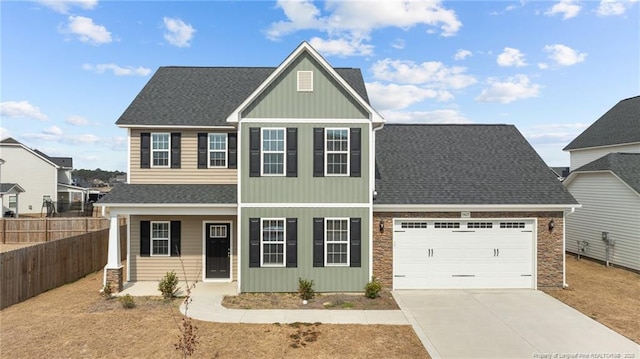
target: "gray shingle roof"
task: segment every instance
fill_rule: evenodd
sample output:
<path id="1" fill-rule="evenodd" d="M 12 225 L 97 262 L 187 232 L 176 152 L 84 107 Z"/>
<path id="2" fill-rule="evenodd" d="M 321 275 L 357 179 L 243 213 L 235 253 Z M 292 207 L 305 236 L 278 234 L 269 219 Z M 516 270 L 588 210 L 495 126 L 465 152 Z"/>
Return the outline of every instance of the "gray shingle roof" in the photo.
<path id="1" fill-rule="evenodd" d="M 377 196 L 373 204 L 396 204 L 400 205 L 419 204 L 475 204 L 479 205 L 510 204 L 520 205 L 525 204 L 547 205 L 552 204 L 578 204 L 575 200 L 517 129 L 512 125 L 395 125 L 387 125 L 376 134 L 376 160 L 380 178 L 376 182 Z"/>
<path id="2" fill-rule="evenodd" d="M 640 142 L 640 95 L 621 101 L 608 111 L 564 148 L 563 150 L 570 150 L 610 145 Z"/>
<path id="3" fill-rule="evenodd" d="M 575 172 L 602 171 L 611 171 L 638 193 L 640 193 L 640 153 L 610 153 L 573 171 Z"/>
<path id="4" fill-rule="evenodd" d="M 131 125 L 222 126 L 228 125 L 225 119 L 277 68 L 273 67 L 160 67 L 116 122 L 119 125 Z M 352 68 L 335 68 L 337 73 L 366 101 L 368 100 L 364 83 L 360 70 Z"/>
<path id="5" fill-rule="evenodd" d="M 237 204 L 237 186 L 233 184 L 124 184 L 116 186 L 106 195 L 98 201 L 98 203 L 109 204 Z"/>
<path id="6" fill-rule="evenodd" d="M 0 193 L 7 193 L 10 191 L 15 188 L 19 191 L 17 192 L 24 192 L 23 188 L 17 184 L 15 183 L 0 183 Z"/>

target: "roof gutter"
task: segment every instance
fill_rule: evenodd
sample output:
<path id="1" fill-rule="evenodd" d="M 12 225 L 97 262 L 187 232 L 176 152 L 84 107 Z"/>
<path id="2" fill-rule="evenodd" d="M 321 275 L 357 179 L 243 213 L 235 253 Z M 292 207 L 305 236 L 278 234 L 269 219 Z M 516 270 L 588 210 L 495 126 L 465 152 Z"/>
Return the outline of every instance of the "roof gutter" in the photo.
<path id="1" fill-rule="evenodd" d="M 581 208 L 582 204 L 494 204 L 490 205 L 468 204 L 410 204 L 406 205 L 394 204 L 373 204 L 374 212 L 425 212 L 448 211 L 454 212 L 461 211 L 487 212 L 498 211 L 552 211 L 565 210 L 569 209 L 573 211 L 577 208 Z"/>

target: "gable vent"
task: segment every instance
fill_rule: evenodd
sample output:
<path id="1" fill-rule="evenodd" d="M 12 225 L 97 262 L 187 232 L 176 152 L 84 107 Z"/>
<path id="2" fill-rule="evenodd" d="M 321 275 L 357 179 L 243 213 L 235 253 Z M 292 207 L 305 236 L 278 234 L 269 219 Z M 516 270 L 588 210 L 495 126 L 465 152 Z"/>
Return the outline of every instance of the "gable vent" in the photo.
<path id="1" fill-rule="evenodd" d="M 298 71 L 297 74 L 297 91 L 300 92 L 312 92 L 313 90 L 313 72 L 311 71 Z"/>

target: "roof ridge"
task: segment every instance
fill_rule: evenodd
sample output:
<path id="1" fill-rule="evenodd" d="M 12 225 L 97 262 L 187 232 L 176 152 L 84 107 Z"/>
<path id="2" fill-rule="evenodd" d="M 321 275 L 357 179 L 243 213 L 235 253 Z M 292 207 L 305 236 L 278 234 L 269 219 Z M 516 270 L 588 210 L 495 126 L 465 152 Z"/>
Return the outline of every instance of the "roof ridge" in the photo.
<path id="1" fill-rule="evenodd" d="M 493 124 L 471 123 L 385 123 L 385 127 L 394 126 L 451 126 L 515 126 L 512 124 Z"/>

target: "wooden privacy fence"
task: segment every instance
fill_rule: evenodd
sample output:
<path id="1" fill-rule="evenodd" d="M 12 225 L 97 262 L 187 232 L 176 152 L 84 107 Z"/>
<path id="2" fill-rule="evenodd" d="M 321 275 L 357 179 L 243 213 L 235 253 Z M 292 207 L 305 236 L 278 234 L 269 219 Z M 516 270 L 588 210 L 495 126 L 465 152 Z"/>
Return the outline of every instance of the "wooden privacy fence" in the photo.
<path id="1" fill-rule="evenodd" d="M 0 310 L 46 291 L 76 280 L 90 273 L 103 269 L 107 262 L 109 229 L 97 231 L 38 244 L 6 252 L 0 253 Z M 126 256 L 126 226 L 120 226 L 120 241 L 122 249 Z"/>
<path id="2" fill-rule="evenodd" d="M 110 222 L 108 218 L 86 218 L 5 218 L 1 219 L 0 228 L 0 243 L 31 243 L 51 241 L 109 228 Z M 120 224 L 123 224 L 124 218 L 119 218 Z"/>

